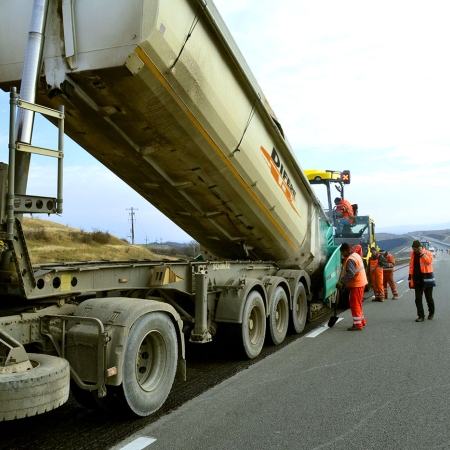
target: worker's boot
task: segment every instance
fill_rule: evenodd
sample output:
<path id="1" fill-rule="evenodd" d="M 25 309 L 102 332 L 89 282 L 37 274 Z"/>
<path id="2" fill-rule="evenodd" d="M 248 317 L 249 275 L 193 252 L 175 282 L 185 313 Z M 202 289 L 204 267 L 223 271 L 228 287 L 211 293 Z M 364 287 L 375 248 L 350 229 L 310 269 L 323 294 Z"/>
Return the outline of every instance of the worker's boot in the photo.
<path id="1" fill-rule="evenodd" d="M 419 317 L 414 321 L 419 322 L 423 322 L 424 321 L 424 317 Z"/>

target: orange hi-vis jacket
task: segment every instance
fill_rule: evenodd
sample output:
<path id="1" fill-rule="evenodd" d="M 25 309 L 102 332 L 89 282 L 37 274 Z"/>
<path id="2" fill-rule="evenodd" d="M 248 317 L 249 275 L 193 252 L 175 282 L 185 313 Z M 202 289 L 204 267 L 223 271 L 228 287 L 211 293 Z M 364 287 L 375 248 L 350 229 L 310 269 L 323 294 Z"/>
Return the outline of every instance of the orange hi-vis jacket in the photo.
<path id="1" fill-rule="evenodd" d="M 353 215 L 354 215 L 353 208 L 352 206 L 348 200 L 342 199 L 336 207 L 336 212 L 341 213 L 340 215 L 339 213 L 339 218 L 347 218 L 348 221 L 353 224 L 354 220 Z"/>
<path id="2" fill-rule="evenodd" d="M 424 249 L 420 257 L 420 270 L 423 275 L 424 287 L 432 287 L 436 286 L 432 263 L 434 258 L 433 254 L 429 251 Z M 414 270 L 414 260 L 415 254 L 413 250 L 410 255 L 409 276 L 410 288 L 414 288 L 413 272 Z"/>
<path id="3" fill-rule="evenodd" d="M 384 268 L 379 264 L 379 259 L 377 258 L 375 259 L 371 258 L 369 259 L 370 273 L 371 275 L 375 273 L 374 272 L 378 270 L 380 271 Z"/>
<path id="4" fill-rule="evenodd" d="M 391 264 L 391 267 L 383 267 L 383 271 L 394 271 L 394 266 L 397 264 L 393 255 L 389 253 L 387 253 L 384 257 L 389 264 Z"/>
<path id="5" fill-rule="evenodd" d="M 362 258 L 356 253 L 351 253 L 345 261 L 343 265 L 344 271 L 343 275 L 345 276 L 346 272 L 347 264 L 350 259 L 354 261 L 355 265 L 355 275 L 345 286 L 349 288 L 366 286 L 367 282 L 367 278 Z"/>

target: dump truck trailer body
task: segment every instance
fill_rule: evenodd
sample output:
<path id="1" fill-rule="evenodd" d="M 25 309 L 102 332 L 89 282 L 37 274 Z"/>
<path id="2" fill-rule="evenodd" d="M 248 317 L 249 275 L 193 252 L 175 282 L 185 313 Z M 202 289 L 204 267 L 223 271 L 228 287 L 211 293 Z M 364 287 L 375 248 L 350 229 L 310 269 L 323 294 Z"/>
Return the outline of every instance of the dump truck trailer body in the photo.
<path id="1" fill-rule="evenodd" d="M 95 0 L 88 2 L 69 0 L 20 0 L 0 4 L 0 88 L 11 92 L 10 159 L 0 167 L 0 237 L 3 241 L 0 272 L 0 333 L 2 337 L 0 371 L 0 419 L 9 420 L 43 412 L 63 404 L 68 395 L 70 371 L 72 393 L 80 403 L 112 410 L 123 407 L 141 417 L 152 413 L 163 404 L 176 377 L 185 377 L 185 339 L 193 343 L 207 343 L 220 334 L 246 358 L 257 357 L 267 336 L 275 345 L 284 341 L 289 325 L 299 334 L 307 321 L 322 316 L 337 299 L 336 284 L 341 264 L 338 246 L 334 244 L 332 227 L 291 149 L 280 124 L 212 2 L 193 0 Z M 62 171 L 63 145 L 54 153 L 32 146 L 32 118 L 21 110 L 42 112 L 63 131 L 206 248 L 207 261 L 152 262 L 146 261 L 99 261 L 32 265 L 19 219 L 24 212 L 61 212 L 63 203 L 60 182 L 55 199 L 28 195 L 26 189 L 30 154 L 36 153 L 58 157 Z M 32 404 L 29 382 L 39 387 L 42 367 L 50 373 L 53 381 L 43 388 L 41 398 Z M 20 396 L 6 388 L 16 380 Z M 53 395 L 51 384 L 58 387 L 58 396 Z"/>
<path id="2" fill-rule="evenodd" d="M 39 78 L 36 103 L 55 108 L 62 103 L 66 110 L 65 133 L 111 170 L 213 254 L 224 259 L 271 259 L 282 265 L 304 267 L 307 262 L 314 271 L 319 260 L 320 244 L 317 218 L 322 211 L 269 105 L 212 3 L 207 5 L 195 0 L 125 1 L 98 0 L 94 2 L 66 2 L 50 1 L 43 57 L 43 68 Z M 29 1 L 2 4 L 2 23 L 16 17 L 19 3 L 21 13 L 26 12 L 14 26 L 2 26 L 0 38 L 6 53 L 0 64 L 0 86 L 8 91 L 12 84 L 19 88 L 33 2 Z"/>

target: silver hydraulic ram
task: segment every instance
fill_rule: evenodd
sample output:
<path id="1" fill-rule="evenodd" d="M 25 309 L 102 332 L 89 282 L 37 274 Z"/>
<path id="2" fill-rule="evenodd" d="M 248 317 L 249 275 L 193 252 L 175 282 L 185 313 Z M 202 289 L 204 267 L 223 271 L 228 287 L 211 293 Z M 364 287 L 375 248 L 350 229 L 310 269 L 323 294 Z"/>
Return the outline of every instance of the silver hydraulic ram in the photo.
<path id="1" fill-rule="evenodd" d="M 34 0 L 33 10 L 25 55 L 20 92 L 20 98 L 25 101 L 34 103 L 36 98 L 37 83 L 42 64 L 42 60 L 45 36 L 45 30 L 48 11 L 49 0 Z M 16 159 L 15 176 L 15 186 L 14 191 L 19 194 L 25 194 L 27 186 L 29 168 L 31 155 L 28 153 L 19 152 Z M 28 144 L 31 143 L 34 119 L 34 112 L 26 109 L 19 109 L 17 120 L 17 141 Z"/>

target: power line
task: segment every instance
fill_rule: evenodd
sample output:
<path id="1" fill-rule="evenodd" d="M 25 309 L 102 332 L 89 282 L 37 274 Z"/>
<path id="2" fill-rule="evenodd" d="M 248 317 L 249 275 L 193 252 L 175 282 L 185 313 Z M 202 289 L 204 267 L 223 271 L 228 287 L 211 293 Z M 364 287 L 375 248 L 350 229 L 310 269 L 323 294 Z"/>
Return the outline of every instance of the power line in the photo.
<path id="1" fill-rule="evenodd" d="M 134 224 L 135 220 L 134 215 L 135 217 L 135 212 L 133 212 L 139 210 L 132 207 L 129 209 L 126 210 L 132 211 L 129 214 L 131 218 L 130 217 L 131 224 L 131 228 L 130 233 L 131 231 L 131 236 L 127 236 L 127 237 L 131 237 L 132 241 L 132 245 L 134 245 Z"/>

